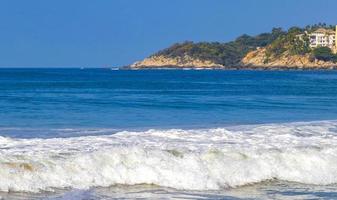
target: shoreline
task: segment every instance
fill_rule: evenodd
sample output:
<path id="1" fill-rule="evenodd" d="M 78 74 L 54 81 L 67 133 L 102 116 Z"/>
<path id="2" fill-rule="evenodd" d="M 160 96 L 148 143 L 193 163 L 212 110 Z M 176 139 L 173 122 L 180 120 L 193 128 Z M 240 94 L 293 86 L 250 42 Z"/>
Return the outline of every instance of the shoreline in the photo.
<path id="1" fill-rule="evenodd" d="M 309 66 L 305 67 L 289 66 L 272 66 L 274 67 L 266 66 L 242 66 L 224 67 L 218 68 L 198 67 L 194 67 L 188 66 L 190 67 L 169 66 L 160 66 L 156 67 L 150 66 L 144 66 L 136 68 L 128 66 L 117 68 L 120 70 L 183 70 L 181 71 L 188 70 L 192 70 L 196 71 L 203 70 L 240 70 L 271 71 L 308 71 L 313 70 L 318 71 L 332 71 L 337 70 L 337 64 L 336 66 L 324 67 L 313 67 Z"/>

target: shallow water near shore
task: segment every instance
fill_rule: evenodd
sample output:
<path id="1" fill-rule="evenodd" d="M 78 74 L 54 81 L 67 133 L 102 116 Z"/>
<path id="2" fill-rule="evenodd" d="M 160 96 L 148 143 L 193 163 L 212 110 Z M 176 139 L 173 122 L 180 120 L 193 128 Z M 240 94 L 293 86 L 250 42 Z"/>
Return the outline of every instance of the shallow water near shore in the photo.
<path id="1" fill-rule="evenodd" d="M 328 186 L 306 185 L 296 183 L 273 181 L 271 182 L 266 182 L 232 189 L 213 191 L 184 191 L 150 185 L 122 186 L 114 186 L 106 188 L 93 188 L 89 190 L 61 190 L 54 192 L 33 194 L 29 193 L 0 193 L 0 195 L 3 199 L 24 200 L 42 199 L 55 200 L 59 200 L 68 199 L 72 200 L 85 199 L 110 200 L 117 199 L 203 199 L 207 200 L 214 199 L 226 199 L 230 200 L 247 199 L 265 199 L 263 200 L 271 199 L 286 200 L 309 199 L 337 199 L 337 190 L 335 185 Z"/>
<path id="2" fill-rule="evenodd" d="M 129 199 L 142 198 L 165 199 L 332 199 L 337 198 L 337 104 L 337 71 L 180 71 L 176 70 L 114 71 L 107 69 L 0 69 L 0 187 L 2 199 Z"/>

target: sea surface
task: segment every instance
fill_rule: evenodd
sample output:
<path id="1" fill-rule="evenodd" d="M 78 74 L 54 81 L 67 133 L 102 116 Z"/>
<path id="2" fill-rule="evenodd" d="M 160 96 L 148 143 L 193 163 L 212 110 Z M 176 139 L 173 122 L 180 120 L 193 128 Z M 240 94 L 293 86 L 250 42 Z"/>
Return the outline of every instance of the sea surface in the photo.
<path id="1" fill-rule="evenodd" d="M 0 70 L 0 199 L 129 199 L 337 199 L 337 71 L 303 71 L 185 70 L 149 70 L 139 71 L 100 69 L 4 69 Z"/>

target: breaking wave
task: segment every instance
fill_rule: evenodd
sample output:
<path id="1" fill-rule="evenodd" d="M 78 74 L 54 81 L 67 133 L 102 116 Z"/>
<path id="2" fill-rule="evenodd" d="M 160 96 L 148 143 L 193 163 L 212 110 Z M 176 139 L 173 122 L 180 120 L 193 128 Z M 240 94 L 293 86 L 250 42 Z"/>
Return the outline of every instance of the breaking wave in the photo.
<path id="1" fill-rule="evenodd" d="M 337 121 L 323 121 L 303 123 L 273 124 L 223 128 L 184 130 L 179 129 L 161 130 L 151 130 L 140 132 L 125 131 L 110 135 L 44 139 L 21 139 L 0 137 L 0 191 L 25 191 L 30 192 L 51 191 L 55 188 L 71 188 L 84 189 L 97 186 L 105 187 L 117 184 L 133 185 L 138 184 L 152 184 L 179 189 L 192 190 L 217 190 L 230 187 L 235 187 L 274 179 L 298 182 L 308 184 L 320 184 L 324 185 L 337 183 Z"/>

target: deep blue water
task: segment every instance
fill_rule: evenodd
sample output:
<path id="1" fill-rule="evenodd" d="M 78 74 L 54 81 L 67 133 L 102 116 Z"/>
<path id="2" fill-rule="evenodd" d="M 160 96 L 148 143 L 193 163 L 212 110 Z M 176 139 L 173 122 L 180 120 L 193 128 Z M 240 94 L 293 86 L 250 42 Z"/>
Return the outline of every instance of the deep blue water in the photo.
<path id="1" fill-rule="evenodd" d="M 16 129 L 58 129 L 63 128 L 105 128 L 121 130 L 127 129 L 215 127 L 228 125 L 323 120 L 337 119 L 337 71 L 185 71 L 173 70 L 117 71 L 106 69 L 0 69 L 0 128 L 11 130 L 2 132 L 11 136 L 34 137 L 35 131 L 25 131 L 25 135 L 20 135 Z"/>

